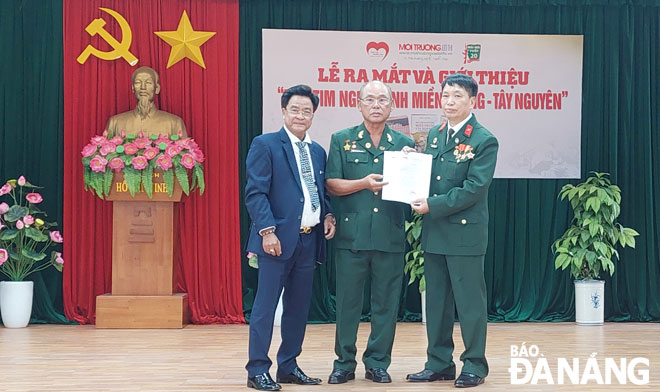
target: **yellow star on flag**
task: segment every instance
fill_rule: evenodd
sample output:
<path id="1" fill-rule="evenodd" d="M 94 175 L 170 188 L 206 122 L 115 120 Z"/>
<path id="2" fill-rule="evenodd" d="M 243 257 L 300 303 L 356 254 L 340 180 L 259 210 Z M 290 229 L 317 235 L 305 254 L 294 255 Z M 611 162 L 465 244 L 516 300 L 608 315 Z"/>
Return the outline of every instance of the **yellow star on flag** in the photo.
<path id="1" fill-rule="evenodd" d="M 206 69 L 202 54 L 200 48 L 206 41 L 216 34 L 216 32 L 194 31 L 185 9 L 180 19 L 177 31 L 167 31 L 153 32 L 171 46 L 170 54 L 167 66 L 169 68 L 184 58 L 188 58 L 203 68 Z"/>

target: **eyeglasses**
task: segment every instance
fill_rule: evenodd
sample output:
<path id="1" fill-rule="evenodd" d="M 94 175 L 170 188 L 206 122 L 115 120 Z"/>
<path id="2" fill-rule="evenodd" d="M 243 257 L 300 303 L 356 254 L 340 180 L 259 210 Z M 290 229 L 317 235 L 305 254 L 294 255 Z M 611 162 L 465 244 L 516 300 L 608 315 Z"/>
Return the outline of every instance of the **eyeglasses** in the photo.
<path id="1" fill-rule="evenodd" d="M 294 108 L 290 109 L 286 108 L 285 110 L 290 114 L 295 117 L 299 116 L 297 115 L 302 115 L 304 118 L 309 119 L 313 117 L 314 115 L 313 111 L 307 110 L 302 110 L 298 108 Z"/>
<path id="2" fill-rule="evenodd" d="M 369 106 L 373 106 L 376 102 L 377 103 L 381 106 L 385 106 L 389 104 L 390 104 L 391 100 L 390 98 L 382 97 L 378 98 L 369 97 L 362 99 L 361 97 L 360 99 L 363 103 Z"/>

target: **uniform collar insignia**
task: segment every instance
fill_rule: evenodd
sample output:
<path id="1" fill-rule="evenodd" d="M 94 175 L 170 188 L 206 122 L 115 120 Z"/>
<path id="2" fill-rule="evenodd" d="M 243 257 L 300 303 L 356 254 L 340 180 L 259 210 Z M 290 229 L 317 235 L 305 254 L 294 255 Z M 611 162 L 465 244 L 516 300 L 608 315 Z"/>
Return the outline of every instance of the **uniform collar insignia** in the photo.
<path id="1" fill-rule="evenodd" d="M 442 131 L 445 127 L 447 123 L 445 120 L 440 127 L 439 130 L 440 131 Z"/>
<path id="2" fill-rule="evenodd" d="M 474 128 L 470 125 L 467 125 L 466 130 L 465 128 L 464 134 L 468 137 L 470 136 L 473 129 Z"/>
<path id="3" fill-rule="evenodd" d="M 364 130 L 360 130 L 358 133 L 358 138 L 361 139 L 364 137 Z"/>

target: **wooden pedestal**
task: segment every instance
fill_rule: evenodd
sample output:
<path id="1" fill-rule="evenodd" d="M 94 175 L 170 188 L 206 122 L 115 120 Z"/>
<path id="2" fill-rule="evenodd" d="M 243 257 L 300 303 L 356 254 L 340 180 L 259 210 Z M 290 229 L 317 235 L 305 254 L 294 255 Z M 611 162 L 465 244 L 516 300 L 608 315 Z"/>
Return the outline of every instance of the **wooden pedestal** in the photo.
<path id="1" fill-rule="evenodd" d="M 112 289 L 112 293 L 98 296 L 96 302 L 96 328 L 182 328 L 188 321 L 188 294 L 174 294 L 175 271 L 174 242 L 175 225 L 173 215 L 173 204 L 181 199 L 181 190 L 178 186 L 174 188 L 173 197 L 169 197 L 159 173 L 154 173 L 154 192 L 150 200 L 144 191 L 131 196 L 125 187 L 122 176 L 116 174 L 108 200 L 113 201 Z"/>

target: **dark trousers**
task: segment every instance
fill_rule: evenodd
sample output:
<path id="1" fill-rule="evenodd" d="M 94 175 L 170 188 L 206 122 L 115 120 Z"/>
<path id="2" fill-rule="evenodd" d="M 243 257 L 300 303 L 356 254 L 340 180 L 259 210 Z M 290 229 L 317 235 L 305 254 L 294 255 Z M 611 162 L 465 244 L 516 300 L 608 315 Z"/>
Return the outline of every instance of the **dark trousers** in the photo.
<path id="1" fill-rule="evenodd" d="M 371 330 L 366 349 L 362 358 L 365 368 L 388 368 L 391 362 L 391 354 L 394 338 L 403 276 L 404 254 L 400 253 L 373 251 L 354 251 L 343 249 L 336 249 L 336 260 L 337 271 L 336 322 L 335 351 L 337 356 L 333 368 L 354 371 L 356 367 L 356 339 L 362 310 L 365 282 L 371 277 Z"/>
<path id="2" fill-rule="evenodd" d="M 316 235 L 313 231 L 311 234 L 300 234 L 296 249 L 290 259 L 284 260 L 280 258 L 267 256 L 259 256 L 258 288 L 251 315 L 249 330 L 249 360 L 246 366 L 249 377 L 268 372 L 272 362 L 268 356 L 272 335 L 275 311 L 283 288 L 283 312 L 281 324 L 281 333 L 282 341 L 277 355 L 278 373 L 284 375 L 290 373 L 297 366 L 296 358 L 301 353 L 311 298 L 316 250 Z"/>
<path id="3" fill-rule="evenodd" d="M 424 262 L 427 293 L 426 301 L 427 319 L 427 334 L 428 340 L 426 369 L 438 372 L 447 372 L 456 367 L 452 359 L 454 346 L 452 336 L 454 324 L 454 309 L 456 308 L 461 328 L 461 333 L 465 349 L 460 358 L 463 363 L 462 371 L 484 377 L 488 374 L 488 366 L 485 356 L 487 325 L 487 313 L 486 288 L 484 276 L 484 256 L 446 256 L 426 252 Z"/>

